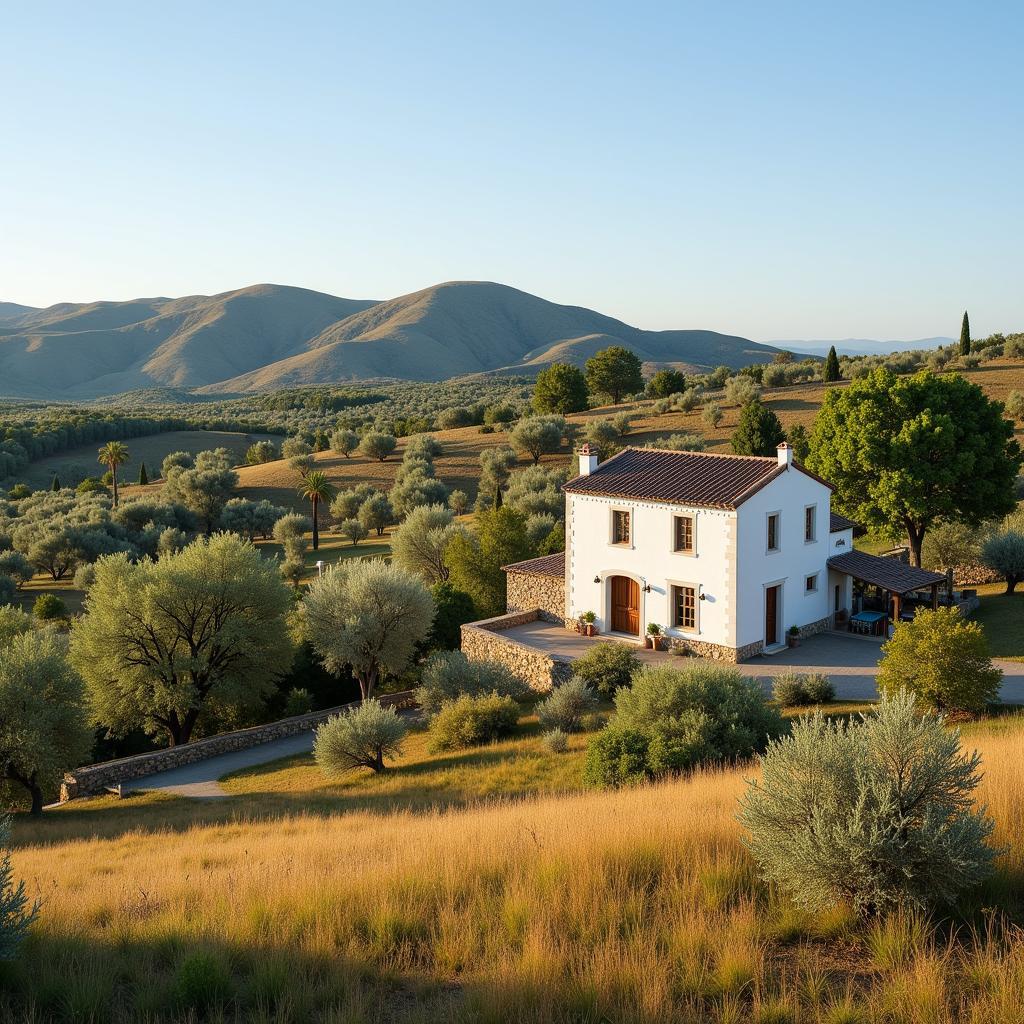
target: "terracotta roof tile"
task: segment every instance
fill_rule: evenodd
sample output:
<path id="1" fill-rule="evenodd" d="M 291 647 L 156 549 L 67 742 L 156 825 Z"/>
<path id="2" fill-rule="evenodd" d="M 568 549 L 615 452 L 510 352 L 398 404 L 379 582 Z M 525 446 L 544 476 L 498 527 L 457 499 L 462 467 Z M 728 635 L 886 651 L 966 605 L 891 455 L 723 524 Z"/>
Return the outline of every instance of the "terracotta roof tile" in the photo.
<path id="1" fill-rule="evenodd" d="M 910 566 L 898 559 L 881 557 L 855 550 L 828 559 L 828 567 L 896 593 L 903 594 L 944 582 L 946 578 L 943 574 Z"/>
<path id="2" fill-rule="evenodd" d="M 830 512 L 830 533 L 839 532 L 849 529 L 856 529 L 858 524 L 836 512 Z"/>
<path id="3" fill-rule="evenodd" d="M 506 565 L 501 567 L 503 571 L 535 576 L 558 578 L 565 578 L 565 551 L 553 554 Z"/>
<path id="4" fill-rule="evenodd" d="M 562 489 L 567 492 L 615 497 L 665 501 L 680 504 L 732 509 L 783 471 L 776 458 L 632 448 L 627 448 L 599 465 L 592 473 L 569 480 Z"/>

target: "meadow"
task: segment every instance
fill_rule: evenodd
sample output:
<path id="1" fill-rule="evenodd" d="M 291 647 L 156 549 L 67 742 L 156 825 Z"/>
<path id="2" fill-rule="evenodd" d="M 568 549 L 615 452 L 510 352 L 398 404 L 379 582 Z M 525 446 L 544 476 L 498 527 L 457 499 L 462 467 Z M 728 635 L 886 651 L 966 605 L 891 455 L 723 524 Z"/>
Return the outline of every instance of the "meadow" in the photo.
<path id="1" fill-rule="evenodd" d="M 577 783 L 583 737 L 564 756 L 546 753 L 529 721 L 517 738 L 464 754 L 426 755 L 422 737 L 413 735 L 402 761 L 386 776 L 327 781 L 305 757 L 228 778 L 229 800 L 198 803 L 165 798 L 87 801 L 15 827 L 14 867 L 45 900 L 23 958 L 6 972 L 0 1020 L 510 1021 L 719 1022 L 928 1022 L 1018 1022 L 1024 999 L 1024 945 L 1019 932 L 1024 861 L 1024 798 L 1016 781 L 1024 748 L 1024 719 L 1008 716 L 967 727 L 963 742 L 981 752 L 986 776 L 980 796 L 998 823 L 994 842 L 1006 847 L 995 878 L 948 916 L 904 915 L 862 922 L 840 904 L 815 915 L 799 911 L 760 882 L 735 818 L 736 804 L 753 764 L 618 792 L 586 791 Z"/>

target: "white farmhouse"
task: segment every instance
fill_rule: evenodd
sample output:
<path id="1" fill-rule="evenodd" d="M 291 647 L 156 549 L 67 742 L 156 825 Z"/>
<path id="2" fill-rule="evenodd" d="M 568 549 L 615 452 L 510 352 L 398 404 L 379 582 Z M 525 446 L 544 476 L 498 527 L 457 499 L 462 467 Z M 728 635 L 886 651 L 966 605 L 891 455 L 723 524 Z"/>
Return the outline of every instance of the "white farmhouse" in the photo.
<path id="1" fill-rule="evenodd" d="M 590 611 L 600 634 L 640 641 L 649 623 L 657 623 L 672 643 L 715 658 L 737 661 L 784 646 L 792 626 L 804 637 L 828 629 L 864 605 L 864 593 L 878 595 L 877 623 L 880 632 L 900 617 L 906 595 L 924 590 L 922 599 L 935 603 L 942 576 L 853 550 L 853 523 L 830 511 L 831 486 L 794 460 L 791 446 L 783 442 L 775 458 L 628 448 L 601 464 L 589 445 L 579 449 L 579 475 L 566 484 L 566 552 L 507 566 L 510 613 L 538 609 L 541 616 L 571 624 Z"/>

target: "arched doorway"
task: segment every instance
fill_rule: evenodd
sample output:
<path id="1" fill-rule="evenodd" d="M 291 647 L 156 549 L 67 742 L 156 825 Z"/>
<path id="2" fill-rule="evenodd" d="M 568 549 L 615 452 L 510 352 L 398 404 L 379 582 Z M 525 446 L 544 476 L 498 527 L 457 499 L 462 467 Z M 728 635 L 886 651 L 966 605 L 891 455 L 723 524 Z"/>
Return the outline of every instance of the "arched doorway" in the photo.
<path id="1" fill-rule="evenodd" d="M 640 590 L 638 582 L 626 576 L 610 576 L 611 630 L 615 632 L 640 636 Z"/>

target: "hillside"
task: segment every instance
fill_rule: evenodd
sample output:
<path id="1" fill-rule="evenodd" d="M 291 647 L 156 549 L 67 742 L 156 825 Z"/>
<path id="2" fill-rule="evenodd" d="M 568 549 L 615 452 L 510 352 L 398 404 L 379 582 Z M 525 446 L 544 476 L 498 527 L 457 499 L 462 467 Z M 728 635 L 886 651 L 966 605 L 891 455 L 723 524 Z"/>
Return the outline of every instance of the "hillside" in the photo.
<path id="1" fill-rule="evenodd" d="M 504 285 L 485 282 L 450 282 L 383 302 L 341 298 L 300 288 L 264 284 L 211 296 L 141 298 L 125 302 L 63 303 L 40 310 L 9 303 L 0 306 L 0 386 L 5 397 L 80 399 L 154 386 L 185 387 L 211 393 L 246 391 L 384 377 L 411 380 L 436 380 L 482 372 L 535 372 L 554 360 L 582 363 L 595 351 L 610 344 L 625 344 L 647 363 L 701 369 L 723 364 L 735 367 L 769 358 L 775 349 L 745 339 L 702 330 L 644 331 L 589 309 L 557 304 Z"/>

